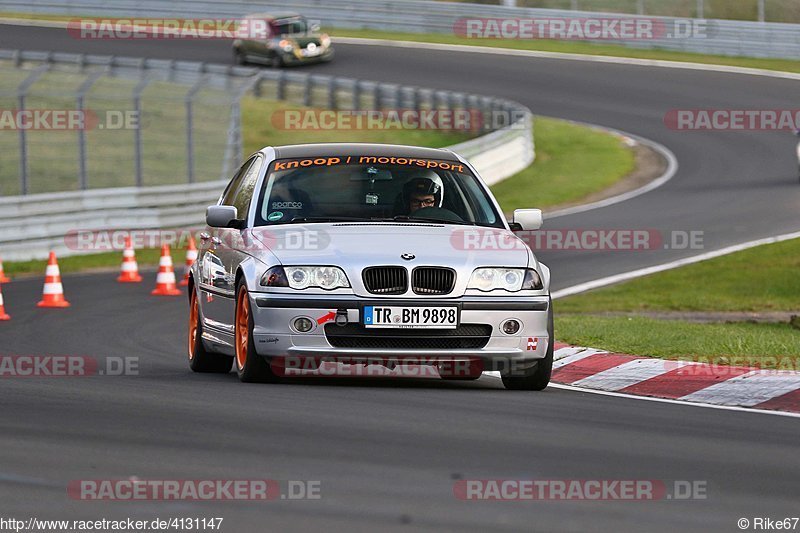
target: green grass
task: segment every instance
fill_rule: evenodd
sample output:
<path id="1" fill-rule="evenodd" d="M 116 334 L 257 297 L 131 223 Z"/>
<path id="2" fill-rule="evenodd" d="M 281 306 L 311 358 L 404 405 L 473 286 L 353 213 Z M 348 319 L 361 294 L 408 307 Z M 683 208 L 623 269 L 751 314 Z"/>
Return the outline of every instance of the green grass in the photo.
<path id="1" fill-rule="evenodd" d="M 121 251 L 63 257 L 58 258 L 59 267 L 62 274 L 78 272 L 96 269 L 106 269 L 121 265 L 122 259 Z M 15 262 L 4 262 L 5 273 L 10 277 L 25 275 L 40 275 L 44 276 L 47 260 L 31 260 Z M 136 250 L 136 256 L 139 267 L 158 265 L 161 252 L 160 248 L 146 248 Z M 183 250 L 179 248 L 172 248 L 173 261 L 176 266 L 176 272 L 182 272 L 181 267 L 183 263 Z"/>
<path id="2" fill-rule="evenodd" d="M 575 41 L 478 39 L 459 37 L 449 33 L 429 34 L 350 29 L 331 29 L 333 37 L 353 37 L 465 45 L 526 50 L 647 59 L 690 62 L 718 65 L 724 65 L 790 72 L 800 72 L 800 61 L 794 60 L 750 58 L 711 55 L 663 50 L 637 49 L 618 45 L 595 44 Z"/>
<path id="3" fill-rule="evenodd" d="M 702 324 L 668 320 L 664 321 L 640 317 L 603 317 L 576 315 L 565 315 L 556 313 L 555 332 L 559 341 L 581 346 L 591 346 L 614 352 L 663 358 L 712 362 L 718 364 L 757 365 L 766 368 L 786 368 L 785 356 L 795 358 L 792 370 L 800 370 L 800 331 L 791 327 L 788 323 L 734 323 Z"/>
<path id="4" fill-rule="evenodd" d="M 783 242 L 761 246 L 677 269 L 655 274 L 616 285 L 557 300 L 554 305 L 556 313 L 627 312 L 648 311 L 697 311 L 720 312 L 800 311 L 800 238 Z"/>
<path id="5" fill-rule="evenodd" d="M 547 207 L 578 200 L 608 187 L 634 170 L 635 158 L 633 151 L 624 145 L 620 139 L 604 132 L 560 120 L 537 117 L 534 126 L 536 149 L 536 160 L 534 164 L 492 187 L 492 191 L 505 212 L 524 207 Z"/>
<path id="6" fill-rule="evenodd" d="M 787 323 L 694 323 L 678 320 L 660 320 L 639 316 L 597 316 L 590 313 L 661 311 L 740 312 L 797 311 L 800 307 L 800 238 L 759 247 L 555 301 L 556 335 L 563 342 L 635 355 L 690 359 L 707 358 L 718 364 L 760 365 L 769 368 L 782 365 L 776 358 L 800 356 L 800 332 Z M 800 369 L 800 363 L 791 369 Z"/>

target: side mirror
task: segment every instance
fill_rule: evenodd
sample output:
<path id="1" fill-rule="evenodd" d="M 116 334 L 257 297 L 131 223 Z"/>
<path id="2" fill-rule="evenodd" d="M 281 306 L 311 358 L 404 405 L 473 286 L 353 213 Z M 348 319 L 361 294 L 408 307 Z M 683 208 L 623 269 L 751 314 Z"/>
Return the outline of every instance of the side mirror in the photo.
<path id="1" fill-rule="evenodd" d="M 523 230 L 537 230 L 541 228 L 543 224 L 543 220 L 542 211 L 539 209 L 518 209 L 514 211 L 512 226 L 520 227 Z"/>
<path id="2" fill-rule="evenodd" d="M 237 208 L 232 206 L 218 205 L 208 206 L 206 213 L 206 222 L 208 226 L 216 228 L 241 228 L 242 221 L 237 220 Z"/>

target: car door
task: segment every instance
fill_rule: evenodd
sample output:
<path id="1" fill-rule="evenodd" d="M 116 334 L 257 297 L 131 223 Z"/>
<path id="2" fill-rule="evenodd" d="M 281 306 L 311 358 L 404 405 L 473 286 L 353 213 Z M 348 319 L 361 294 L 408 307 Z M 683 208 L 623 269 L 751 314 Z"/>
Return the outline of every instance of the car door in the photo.
<path id="1" fill-rule="evenodd" d="M 237 230 L 226 228 L 211 228 L 207 226 L 200 236 L 199 269 L 200 279 L 198 284 L 201 309 L 205 326 L 233 334 L 234 283 L 235 270 L 231 274 L 230 265 L 225 264 L 224 259 L 229 256 L 229 245 L 227 241 Z M 219 201 L 219 205 L 234 205 L 234 201 L 255 158 L 250 158 L 235 174 Z"/>
<path id="2" fill-rule="evenodd" d="M 239 266 L 252 252 L 253 243 L 249 238 L 246 242 L 244 238 L 246 230 L 236 229 L 227 229 L 221 252 L 220 258 L 227 272 L 231 274 L 232 284 L 229 289 L 235 293 L 235 274 Z M 237 215 L 239 219 L 247 220 L 255 187 L 262 169 L 264 158 L 259 154 L 250 159 L 251 163 L 237 189 L 232 205 L 237 208 Z"/>

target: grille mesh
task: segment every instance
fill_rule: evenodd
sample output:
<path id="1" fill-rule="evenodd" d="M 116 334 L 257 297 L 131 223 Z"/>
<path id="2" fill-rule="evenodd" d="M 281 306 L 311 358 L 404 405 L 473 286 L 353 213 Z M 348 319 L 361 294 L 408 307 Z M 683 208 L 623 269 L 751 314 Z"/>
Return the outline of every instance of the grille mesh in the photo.
<path id="1" fill-rule="evenodd" d="M 437 267 L 419 267 L 414 270 L 412 274 L 412 289 L 414 293 L 422 295 L 443 295 L 448 294 L 453 290 L 455 282 L 455 273 L 452 269 Z"/>
<path id="2" fill-rule="evenodd" d="M 362 273 L 362 277 L 365 287 L 370 293 L 384 295 L 402 294 L 406 292 L 408 285 L 408 274 L 406 268 L 395 266 L 383 266 L 379 267 L 372 267 L 365 269 Z"/>

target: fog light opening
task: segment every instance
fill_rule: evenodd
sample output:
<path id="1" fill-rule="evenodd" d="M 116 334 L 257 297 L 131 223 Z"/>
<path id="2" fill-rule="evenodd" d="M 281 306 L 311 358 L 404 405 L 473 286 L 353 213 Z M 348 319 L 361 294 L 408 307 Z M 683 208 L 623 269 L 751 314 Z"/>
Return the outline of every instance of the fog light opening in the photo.
<path id="1" fill-rule="evenodd" d="M 514 335 L 518 333 L 521 329 L 521 325 L 519 321 L 515 319 L 509 319 L 502 323 L 501 328 L 504 333 L 508 335 Z"/>
<path id="2" fill-rule="evenodd" d="M 314 325 L 312 320 L 306 317 L 299 317 L 294 319 L 293 326 L 295 330 L 301 333 L 306 333 L 312 330 Z"/>

